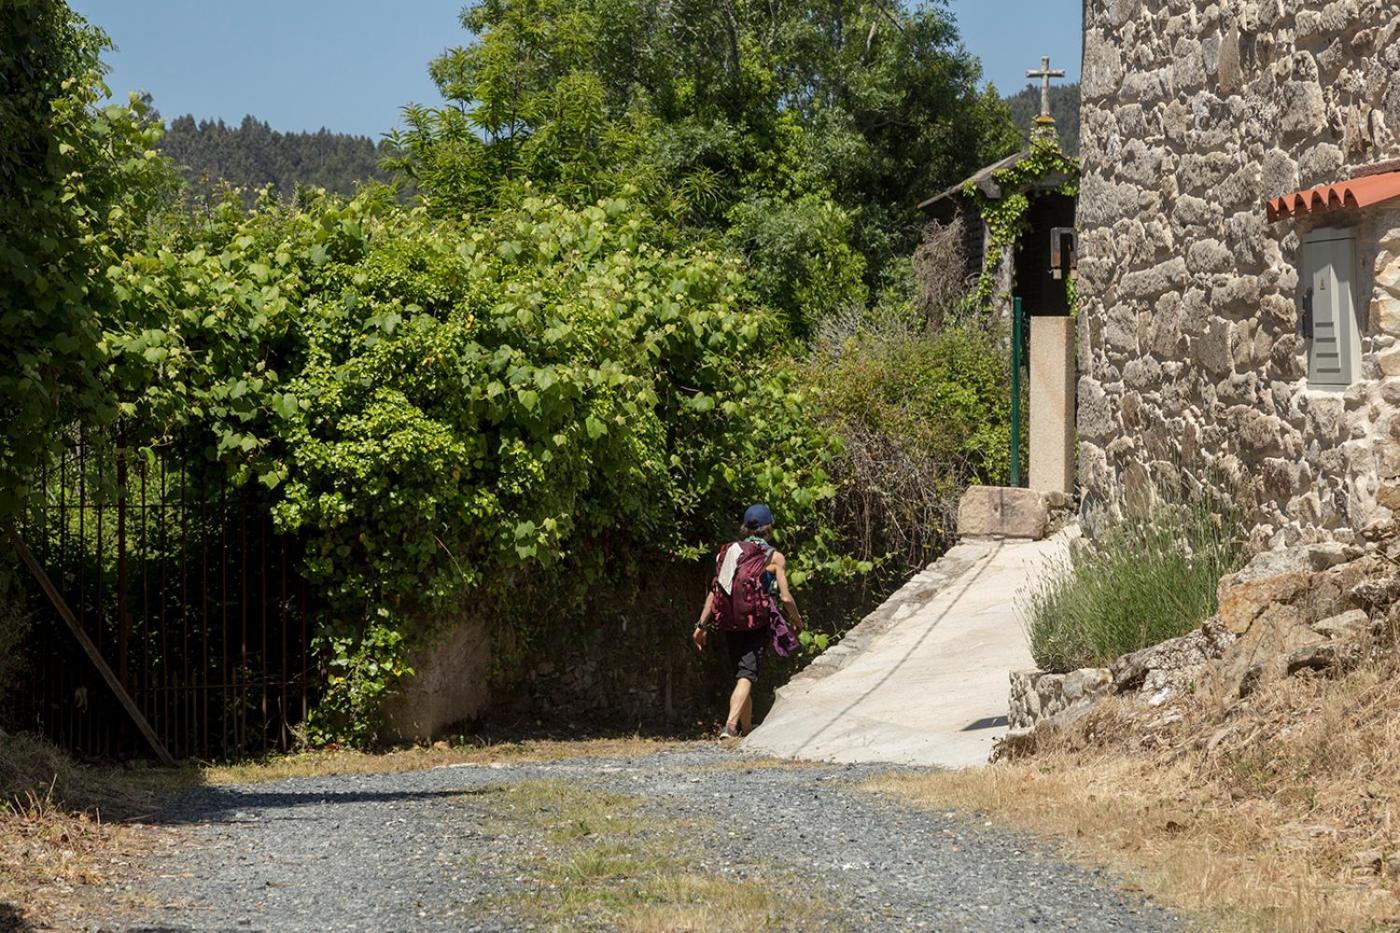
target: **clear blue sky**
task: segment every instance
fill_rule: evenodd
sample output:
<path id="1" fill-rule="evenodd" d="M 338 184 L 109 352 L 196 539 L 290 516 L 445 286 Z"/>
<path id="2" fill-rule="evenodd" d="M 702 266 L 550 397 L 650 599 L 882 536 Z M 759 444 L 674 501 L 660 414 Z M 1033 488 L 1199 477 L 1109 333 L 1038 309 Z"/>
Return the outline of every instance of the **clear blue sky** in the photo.
<path id="1" fill-rule="evenodd" d="M 435 104 L 440 101 L 425 69 L 428 61 L 446 48 L 463 43 L 467 35 L 456 20 L 464 0 L 164 0 L 69 0 L 71 6 L 110 34 L 117 49 L 108 53 L 109 83 L 118 97 L 133 89 L 152 92 L 157 108 L 168 118 L 187 113 L 234 123 L 250 112 L 279 130 L 328 129 L 377 136 L 398 123 L 400 106 L 410 101 Z M 1075 81 L 1079 73 L 1081 0 L 950 0 L 968 48 L 982 59 L 987 76 L 1004 94 L 1024 86 L 1024 69 L 1037 66 L 1045 53 Z"/>

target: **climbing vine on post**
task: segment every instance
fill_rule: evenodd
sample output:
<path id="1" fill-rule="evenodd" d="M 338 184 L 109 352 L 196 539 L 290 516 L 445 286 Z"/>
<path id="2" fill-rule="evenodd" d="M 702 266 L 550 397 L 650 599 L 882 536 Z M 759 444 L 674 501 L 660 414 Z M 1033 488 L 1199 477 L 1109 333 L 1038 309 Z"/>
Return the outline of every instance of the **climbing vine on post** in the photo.
<path id="1" fill-rule="evenodd" d="M 1007 249 L 1013 247 L 1026 228 L 1026 217 L 1036 184 L 1044 179 L 1061 176 L 1067 179 L 1057 186 L 1040 188 L 1036 193 L 1057 193 L 1072 197 L 1078 195 L 1080 168 L 1078 160 L 1065 154 L 1054 136 L 1036 136 L 1031 139 L 1029 154 L 1014 164 L 993 173 L 992 179 L 1005 196 L 991 199 L 970 180 L 963 191 L 971 199 L 987 226 L 989 241 L 975 291 L 976 307 L 984 311 L 991 308 L 996 298 L 996 275 Z"/>

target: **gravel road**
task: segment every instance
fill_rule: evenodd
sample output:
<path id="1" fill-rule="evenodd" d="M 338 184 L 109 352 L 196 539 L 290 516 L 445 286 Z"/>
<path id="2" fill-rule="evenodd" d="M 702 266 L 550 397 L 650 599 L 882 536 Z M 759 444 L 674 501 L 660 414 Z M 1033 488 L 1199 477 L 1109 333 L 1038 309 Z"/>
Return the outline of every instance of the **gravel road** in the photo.
<path id="1" fill-rule="evenodd" d="M 638 797 L 656 814 L 697 823 L 693 845 L 706 869 L 759 877 L 779 866 L 821 891 L 840 912 L 830 928 L 961 930 L 1070 929 L 1085 931 L 1179 929 L 1180 923 L 1166 910 L 1116 888 L 1113 878 L 1067 865 L 1046 847 L 970 820 L 923 811 L 856 789 L 861 780 L 891 770 L 881 766 L 774 766 L 710 744 L 697 743 L 640 757 L 572 759 L 543 763 L 456 765 L 418 772 L 290 779 L 274 783 L 199 789 L 178 799 L 161 818 L 179 827 L 180 844 L 151 862 L 120 900 L 137 904 L 105 929 L 150 930 L 515 930 L 529 925 L 509 912 L 510 893 L 539 882 L 521 868 L 546 842 L 543 837 L 501 832 L 490 810 L 500 802 L 483 789 L 545 777 Z"/>

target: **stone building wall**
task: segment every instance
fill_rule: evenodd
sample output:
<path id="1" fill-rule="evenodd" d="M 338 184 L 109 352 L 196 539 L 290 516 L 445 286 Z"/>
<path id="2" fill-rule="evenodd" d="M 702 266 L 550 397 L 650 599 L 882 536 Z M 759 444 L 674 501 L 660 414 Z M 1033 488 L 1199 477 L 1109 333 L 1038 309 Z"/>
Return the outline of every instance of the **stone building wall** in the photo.
<path id="1" fill-rule="evenodd" d="M 1311 186 L 1349 179 L 1358 169 L 1400 157 L 1400 4 L 1393 0 L 1086 0 L 1082 125 L 1083 180 L 1079 208 L 1079 479 L 1087 512 L 1119 505 L 1184 465 L 1198 476 L 1207 464 L 1248 484 L 1259 504 L 1251 542 L 1258 547 L 1364 536 L 1400 509 L 1400 202 L 1269 223 L 1265 199 Z M 1357 292 L 1363 355 L 1360 380 L 1344 391 L 1308 389 L 1305 344 L 1296 334 L 1299 241 L 1309 226 L 1355 226 L 1361 274 Z"/>

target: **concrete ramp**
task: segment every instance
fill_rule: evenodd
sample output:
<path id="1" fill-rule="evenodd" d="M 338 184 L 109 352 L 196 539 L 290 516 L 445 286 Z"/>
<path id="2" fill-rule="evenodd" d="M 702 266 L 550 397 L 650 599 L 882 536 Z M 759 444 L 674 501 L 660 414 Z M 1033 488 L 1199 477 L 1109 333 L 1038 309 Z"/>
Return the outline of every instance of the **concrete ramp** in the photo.
<path id="1" fill-rule="evenodd" d="M 844 762 L 888 762 L 956 768 L 985 764 L 996 739 L 1006 733 L 1010 670 L 1034 667 L 1016 604 L 1019 595 L 1051 559 L 1065 556 L 1073 527 L 1046 540 L 986 540 L 960 544 L 909 583 L 778 693 L 778 700 L 761 725 L 744 742 L 744 749 L 775 756 Z"/>

